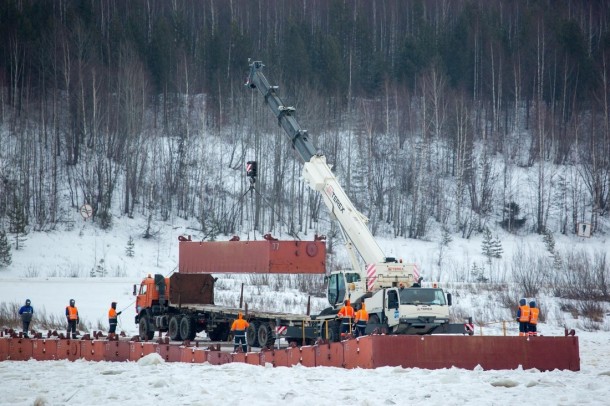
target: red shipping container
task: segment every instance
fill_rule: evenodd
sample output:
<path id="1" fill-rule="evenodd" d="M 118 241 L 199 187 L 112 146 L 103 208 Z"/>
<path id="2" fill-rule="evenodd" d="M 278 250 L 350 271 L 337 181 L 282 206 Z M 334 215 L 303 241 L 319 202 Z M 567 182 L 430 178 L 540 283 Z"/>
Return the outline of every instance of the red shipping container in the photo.
<path id="1" fill-rule="evenodd" d="M 253 273 L 286 274 L 324 274 L 326 270 L 325 266 L 326 254 L 325 242 L 319 240 L 311 241 L 292 241 L 263 240 L 259 241 L 221 241 L 205 242 L 183 241 L 179 243 L 179 273 Z"/>

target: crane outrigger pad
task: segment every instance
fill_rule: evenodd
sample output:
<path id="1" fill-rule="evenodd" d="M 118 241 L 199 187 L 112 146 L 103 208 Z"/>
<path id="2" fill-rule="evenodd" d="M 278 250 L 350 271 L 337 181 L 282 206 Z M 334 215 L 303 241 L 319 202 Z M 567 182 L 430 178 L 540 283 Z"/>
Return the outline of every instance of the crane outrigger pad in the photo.
<path id="1" fill-rule="evenodd" d="M 191 241 L 180 241 L 179 246 L 179 273 L 210 273 L 285 274 L 325 274 L 326 249 L 324 241 L 319 240 L 309 241 L 291 241 L 271 239 L 267 239 L 259 241 L 206 241 L 201 242 Z"/>

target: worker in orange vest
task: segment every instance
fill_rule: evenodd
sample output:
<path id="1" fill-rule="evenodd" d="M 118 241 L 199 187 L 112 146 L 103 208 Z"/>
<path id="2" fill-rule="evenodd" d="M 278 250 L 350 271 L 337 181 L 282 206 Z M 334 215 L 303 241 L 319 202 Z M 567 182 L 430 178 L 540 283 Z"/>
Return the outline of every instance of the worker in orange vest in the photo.
<path id="1" fill-rule="evenodd" d="M 349 299 L 344 301 L 344 306 L 338 311 L 338 316 L 341 320 L 341 336 L 342 338 L 349 333 L 351 333 L 352 323 L 352 319 L 353 321 L 355 315 L 353 307 L 352 307 Z"/>
<path id="2" fill-rule="evenodd" d="M 519 302 L 519 307 L 517 313 L 516 319 L 519 324 L 519 336 L 525 336 L 527 335 L 530 316 L 530 308 L 527 303 L 525 298 L 521 298 Z"/>
<path id="3" fill-rule="evenodd" d="M 66 308 L 65 313 L 67 320 L 68 324 L 67 333 L 68 339 L 72 333 L 72 338 L 75 339 L 77 338 L 77 334 L 76 327 L 79 322 L 78 308 L 75 305 L 75 300 L 70 298 L 69 304 Z"/>
<path id="4" fill-rule="evenodd" d="M 122 313 L 121 311 L 117 312 L 116 310 L 117 302 L 111 302 L 111 307 L 108 312 L 109 324 L 109 336 L 114 336 L 116 331 L 116 329 L 118 322 L 118 316 Z"/>
<path id="5" fill-rule="evenodd" d="M 530 314 L 528 328 L 528 335 L 533 336 L 537 336 L 537 325 L 539 317 L 539 308 L 536 307 L 536 302 L 532 300 L 529 304 L 530 310 Z"/>
<path id="6" fill-rule="evenodd" d="M 234 352 L 236 352 L 241 345 L 242 352 L 247 352 L 246 330 L 249 326 L 249 323 L 243 319 L 243 316 L 241 312 L 238 313 L 238 318 L 232 323 L 231 330 L 233 334 L 234 344 Z"/>
<path id="7" fill-rule="evenodd" d="M 366 310 L 365 304 L 363 301 L 359 310 L 355 312 L 356 335 L 357 337 L 364 336 L 366 332 L 366 328 L 369 318 L 368 313 Z"/>

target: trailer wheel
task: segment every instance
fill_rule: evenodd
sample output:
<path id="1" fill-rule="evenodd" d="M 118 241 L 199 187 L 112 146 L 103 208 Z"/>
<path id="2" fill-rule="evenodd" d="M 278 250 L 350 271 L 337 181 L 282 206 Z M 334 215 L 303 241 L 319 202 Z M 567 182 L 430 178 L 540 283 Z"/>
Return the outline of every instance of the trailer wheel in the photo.
<path id="1" fill-rule="evenodd" d="M 180 321 L 180 334 L 183 340 L 193 340 L 196 335 L 195 324 L 193 318 L 188 316 L 184 316 Z"/>
<path id="2" fill-rule="evenodd" d="M 260 347 L 258 337 L 260 322 L 254 320 L 250 322 L 248 327 L 246 331 L 246 340 L 248 345 L 252 347 Z"/>
<path id="3" fill-rule="evenodd" d="M 181 334 L 180 323 L 181 319 L 180 316 L 173 315 L 170 319 L 168 328 L 168 332 L 169 336 L 172 341 L 180 341 L 184 338 Z"/>
<path id="4" fill-rule="evenodd" d="M 154 336 L 154 330 L 151 325 L 149 321 L 149 317 L 144 314 L 140 316 L 139 325 L 139 336 L 141 340 L 152 340 Z"/>
<path id="5" fill-rule="evenodd" d="M 261 323 L 258 329 L 258 343 L 260 347 L 272 347 L 275 342 L 275 339 L 273 335 L 273 331 L 271 327 L 268 323 Z"/>

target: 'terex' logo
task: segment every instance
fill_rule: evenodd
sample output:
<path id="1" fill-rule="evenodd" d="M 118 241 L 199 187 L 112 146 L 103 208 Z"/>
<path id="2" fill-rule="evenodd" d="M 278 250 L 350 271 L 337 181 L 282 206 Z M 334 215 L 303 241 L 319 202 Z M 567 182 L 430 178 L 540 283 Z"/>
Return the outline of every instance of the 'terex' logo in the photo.
<path id="1" fill-rule="evenodd" d="M 325 191 L 327 194 L 333 201 L 337 206 L 339 210 L 343 213 L 345 209 L 340 201 L 334 192 L 333 187 L 329 184 L 325 187 Z"/>

